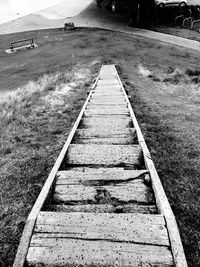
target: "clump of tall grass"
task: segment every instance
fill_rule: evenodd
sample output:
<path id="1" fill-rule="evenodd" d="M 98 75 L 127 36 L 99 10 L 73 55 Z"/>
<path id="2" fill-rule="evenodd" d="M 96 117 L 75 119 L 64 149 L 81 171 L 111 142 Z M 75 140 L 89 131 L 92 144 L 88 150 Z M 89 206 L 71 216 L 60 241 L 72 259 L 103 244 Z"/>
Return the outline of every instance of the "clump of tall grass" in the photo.
<path id="1" fill-rule="evenodd" d="M 168 71 L 164 77 L 163 76 L 162 82 L 165 83 L 177 84 L 181 82 L 186 83 L 187 83 L 187 80 L 184 74 L 184 73 L 179 70 L 175 68 L 173 70 L 172 68 L 170 72 L 168 69 Z"/>
<path id="2" fill-rule="evenodd" d="M 184 84 L 196 84 L 200 83 L 200 70 L 194 69 L 189 68 L 184 71 L 184 70 L 177 68 L 173 65 L 168 66 L 165 70 L 155 68 L 154 70 L 151 70 L 151 68 L 144 67 L 141 65 L 138 66 L 139 70 L 139 73 L 144 77 L 149 78 L 156 82 L 160 82 L 173 85 Z"/>
<path id="3" fill-rule="evenodd" d="M 62 79 L 64 82 L 64 75 L 59 73 L 55 73 L 53 74 L 46 74 L 41 77 L 35 81 L 29 81 L 26 85 L 11 92 L 3 94 L 0 101 L 0 117 L 1 123 L 7 124 L 15 120 L 20 117 L 29 115 L 37 102 L 43 97 L 55 91 L 58 87 Z"/>

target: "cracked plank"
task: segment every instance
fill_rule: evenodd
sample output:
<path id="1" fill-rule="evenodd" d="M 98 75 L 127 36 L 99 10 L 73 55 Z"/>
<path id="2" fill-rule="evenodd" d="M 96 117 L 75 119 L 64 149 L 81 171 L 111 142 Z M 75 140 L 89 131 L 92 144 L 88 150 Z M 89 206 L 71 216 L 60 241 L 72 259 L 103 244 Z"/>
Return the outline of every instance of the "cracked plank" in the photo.
<path id="1" fill-rule="evenodd" d="M 107 170 L 101 171 L 97 169 L 97 171 L 94 170 L 82 172 L 70 170 L 68 171 L 59 171 L 57 174 L 57 178 L 56 183 L 57 185 L 68 184 L 80 184 L 85 182 L 88 183 L 92 183 L 92 181 L 98 182 L 99 180 L 100 182 L 104 181 L 108 183 L 109 181 L 118 183 L 120 182 L 124 182 L 136 180 L 145 178 L 144 175 L 149 173 L 148 170 L 119 170 L 113 171 Z"/>
<path id="2" fill-rule="evenodd" d="M 157 245 L 170 247 L 167 230 L 165 226 L 165 221 L 162 215 L 144 214 L 121 214 L 97 213 L 97 214 L 81 212 L 72 213 L 52 212 L 40 212 L 37 219 L 34 231 L 37 233 L 53 234 L 56 236 L 54 237 L 73 238 L 95 240 L 108 240 L 118 242 L 129 242 L 133 243 Z"/>
<path id="3" fill-rule="evenodd" d="M 138 245 L 139 244 L 124 243 L 100 241 L 95 241 L 71 239 L 47 237 L 38 235 L 34 235 L 31 242 L 31 246 L 29 249 L 27 257 L 27 263 L 29 267 L 43 266 L 50 267 L 55 266 L 59 267 L 68 266 L 72 266 L 77 267 L 81 265 L 89 267 L 95 266 L 104 267 L 102 266 L 109 267 L 119 266 L 128 267 L 170 267 L 174 266 L 171 253 L 166 247 L 160 246 Z"/>
<path id="4" fill-rule="evenodd" d="M 103 204 L 108 203 L 112 203 L 112 201 L 127 202 L 133 201 L 143 203 L 151 203 L 155 201 L 152 190 L 148 187 L 142 183 L 133 183 L 129 182 L 128 184 L 118 184 L 114 186 L 95 186 L 73 185 L 56 185 L 54 194 L 53 199 L 56 203 L 65 202 L 65 203 L 76 202 L 98 203 Z"/>

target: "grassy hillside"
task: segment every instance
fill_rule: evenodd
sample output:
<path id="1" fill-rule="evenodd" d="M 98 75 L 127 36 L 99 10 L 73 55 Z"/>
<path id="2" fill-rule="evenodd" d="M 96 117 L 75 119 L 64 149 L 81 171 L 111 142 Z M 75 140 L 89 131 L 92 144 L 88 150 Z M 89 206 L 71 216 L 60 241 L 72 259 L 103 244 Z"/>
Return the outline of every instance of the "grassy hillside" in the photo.
<path id="1" fill-rule="evenodd" d="M 200 233 L 199 227 L 200 221 L 199 205 L 200 199 L 199 171 L 200 159 L 199 130 L 200 115 L 199 110 L 200 97 L 199 88 L 200 75 L 199 54 L 193 51 L 173 47 L 154 41 L 101 30 L 88 30 L 80 29 L 75 32 L 65 33 L 61 30 L 48 30 L 9 35 L 0 38 L 0 51 L 7 47 L 10 41 L 31 37 L 35 38 L 38 48 L 9 55 L 4 54 L 0 56 L 0 167 L 1 174 L 0 185 L 0 234 L 0 266 L 12 266 L 13 261 L 26 218 L 52 166 L 62 147 L 84 101 L 88 88 L 92 83 L 102 64 L 111 63 L 117 65 L 123 82 L 132 96 L 132 104 L 153 157 L 166 192 L 178 222 L 189 266 L 196 267 L 200 265 L 199 247 Z"/>

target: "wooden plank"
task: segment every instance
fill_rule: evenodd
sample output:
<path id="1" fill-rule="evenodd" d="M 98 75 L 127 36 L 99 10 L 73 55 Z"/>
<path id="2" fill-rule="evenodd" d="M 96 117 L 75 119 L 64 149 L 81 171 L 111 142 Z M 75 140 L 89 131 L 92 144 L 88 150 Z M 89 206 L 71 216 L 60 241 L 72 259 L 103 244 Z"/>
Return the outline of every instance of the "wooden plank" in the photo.
<path id="1" fill-rule="evenodd" d="M 92 96 L 93 97 L 103 98 L 102 97 L 108 98 L 112 98 L 112 99 L 116 97 L 119 98 L 123 99 L 124 97 L 123 93 L 119 92 L 121 91 L 108 92 L 101 91 L 97 92 L 94 92 Z"/>
<path id="2" fill-rule="evenodd" d="M 145 185 L 141 183 L 133 183 L 129 182 L 128 184 L 118 184 L 114 186 L 109 185 L 105 186 L 95 186 L 73 185 L 56 185 L 55 190 L 53 197 L 54 202 L 59 203 L 73 203 L 77 202 L 82 203 L 104 204 L 111 203 L 125 203 L 130 202 L 147 203 L 152 203 L 155 201 L 151 189 Z"/>
<path id="3" fill-rule="evenodd" d="M 123 115 L 125 116 L 118 116 L 117 114 L 117 116 L 110 118 L 111 117 L 106 118 L 105 116 L 99 117 L 91 117 L 85 118 L 81 121 L 80 128 L 84 128 L 97 127 L 102 131 L 103 129 L 110 128 L 115 134 L 115 131 L 120 129 L 133 127 L 132 126 L 132 121 L 130 117 Z"/>
<path id="4" fill-rule="evenodd" d="M 138 140 L 136 139 L 137 137 L 136 132 L 134 128 L 130 128 L 120 129 L 116 132 L 113 132 L 110 128 L 104 129 L 99 129 L 99 130 L 91 128 L 87 128 L 89 129 L 77 129 L 76 134 L 75 132 L 75 137 L 80 138 L 97 138 L 114 137 L 128 137 L 133 136 L 134 140 Z"/>
<path id="5" fill-rule="evenodd" d="M 116 74 L 109 73 L 111 74 L 103 74 L 99 75 L 99 80 L 114 80 L 112 79 L 116 78 Z"/>
<path id="6" fill-rule="evenodd" d="M 85 182 L 88 183 L 100 181 L 100 183 L 104 182 L 108 183 L 109 182 L 128 182 L 132 181 L 141 182 L 140 179 L 144 180 L 144 175 L 149 173 L 148 172 L 147 170 L 121 170 L 111 171 L 112 169 L 104 170 L 106 171 L 101 171 L 93 169 L 91 174 L 91 171 L 77 172 L 79 171 L 59 171 L 57 174 L 57 178 L 56 183 L 57 185 L 68 184 L 80 184 Z"/>
<path id="7" fill-rule="evenodd" d="M 75 144 L 100 144 L 117 145 L 127 145 L 136 144 L 135 140 L 131 137 L 117 137 L 99 138 L 93 137 L 95 138 L 75 138 L 73 142 Z"/>
<path id="8" fill-rule="evenodd" d="M 104 85 L 105 86 L 102 86 L 98 87 L 98 86 L 95 88 L 94 93 L 102 93 L 102 92 L 110 94 L 108 93 L 120 93 L 124 98 L 123 92 L 120 87 L 121 86 L 112 86 L 112 87 Z"/>
<path id="9" fill-rule="evenodd" d="M 108 103 L 106 102 L 115 103 L 120 103 L 124 104 L 126 103 L 125 98 L 121 98 L 117 97 L 119 98 L 114 98 L 114 96 L 111 100 L 110 97 L 94 97 L 92 98 L 91 98 L 90 102 L 99 102 Z"/>
<path id="10" fill-rule="evenodd" d="M 135 130 L 132 128 L 127 128 L 119 130 L 115 132 L 111 131 L 113 129 L 105 129 L 89 128 L 87 129 L 81 129 L 77 130 L 74 138 L 73 143 L 84 143 L 109 144 L 138 144 L 137 137 Z"/>
<path id="11" fill-rule="evenodd" d="M 31 236 L 32 234 L 36 219 L 39 212 L 42 208 L 46 200 L 51 192 L 52 187 L 55 180 L 56 174 L 60 167 L 62 163 L 68 149 L 69 145 L 71 142 L 74 136 L 76 129 L 77 129 L 83 115 L 85 109 L 89 100 L 90 99 L 92 94 L 92 89 L 90 93 L 88 96 L 72 129 L 63 148 L 60 153 L 56 161 L 54 166 L 51 171 L 43 187 L 41 192 L 38 197 L 30 213 L 26 222 L 25 226 L 20 242 L 15 259 L 13 266 L 14 267 L 23 267 L 26 257 L 28 250 L 29 245 Z M 98 79 L 98 76 L 92 88 L 93 89 L 96 87 Z"/>
<path id="12" fill-rule="evenodd" d="M 89 110 L 85 110 L 84 115 L 84 116 L 88 117 L 89 116 L 95 116 L 110 115 L 108 116 L 117 115 L 129 115 L 129 112 L 125 109 L 118 110 L 110 109 L 87 109 Z"/>
<path id="13" fill-rule="evenodd" d="M 124 180 L 119 180 L 115 179 L 111 180 L 101 179 L 96 179 L 93 176 L 91 180 L 89 176 L 88 175 L 88 179 L 80 179 L 76 177 L 74 177 L 71 179 L 58 179 L 56 183 L 56 188 L 55 190 L 57 193 L 57 189 L 60 193 L 65 193 L 71 188 L 74 186 L 75 187 L 79 187 L 80 185 L 80 189 L 83 187 L 94 187 L 97 189 L 105 189 L 110 186 L 112 189 L 113 187 L 115 188 L 119 187 L 120 189 L 124 189 L 123 186 L 132 186 L 136 188 L 134 189 L 140 188 L 137 190 L 141 190 L 143 191 L 147 186 L 147 188 L 150 187 L 146 185 L 142 179 Z"/>
<path id="14" fill-rule="evenodd" d="M 156 202 L 159 212 L 165 216 L 166 221 L 170 239 L 172 251 L 176 267 L 188 267 L 187 263 L 179 231 L 174 215 L 169 203 L 157 172 L 149 151 L 147 146 L 136 118 L 131 106 L 130 102 L 126 94 L 122 83 L 120 79 L 118 74 L 117 74 L 121 87 L 124 92 L 127 104 L 128 104 L 133 123 L 137 133 L 138 139 L 143 151 L 145 164 L 146 168 L 149 169 L 153 188 L 155 194 Z"/>
<path id="15" fill-rule="evenodd" d="M 68 239 L 58 238 L 60 239 L 40 237 L 40 235 L 33 236 L 33 237 L 27 258 L 28 266 L 44 266 L 49 267 L 55 266 L 59 267 L 68 266 L 105 266 L 142 267 L 173 267 L 173 261 L 171 253 L 166 247 L 142 245 L 125 243 L 115 242 L 113 243 L 105 241 L 95 241 Z"/>
<path id="16" fill-rule="evenodd" d="M 95 103 L 102 102 L 102 104 L 108 104 L 106 103 L 115 104 L 119 104 L 117 103 L 121 104 L 125 104 L 127 105 L 125 98 L 117 99 L 113 98 L 111 101 L 109 98 L 104 98 L 104 100 L 101 96 L 101 98 L 97 99 L 99 98 L 94 99 L 96 98 L 91 98 L 89 103 L 93 103 L 93 102 Z"/>
<path id="17" fill-rule="evenodd" d="M 106 145 L 86 144 L 71 144 L 68 150 L 66 160 L 67 165 L 89 165 L 112 166 L 125 166 L 129 165 L 134 167 L 135 166 L 140 166 L 142 163 L 142 155 L 140 146 L 136 145 Z"/>
<path id="18" fill-rule="evenodd" d="M 101 103 L 102 102 L 98 103 L 97 101 L 95 105 L 93 102 L 90 102 L 87 107 L 90 108 L 97 108 L 95 107 L 102 108 L 117 108 L 121 109 L 119 108 L 125 108 L 123 107 L 127 108 L 127 104 L 124 102 L 119 104 L 111 102 L 110 104 L 108 103 L 103 102 Z"/>
<path id="19" fill-rule="evenodd" d="M 112 80 L 99 80 L 98 82 L 98 86 L 102 85 L 106 85 L 104 84 L 109 85 L 119 85 L 119 83 L 117 79 L 116 78 Z"/>
<path id="20" fill-rule="evenodd" d="M 123 99 L 121 95 L 111 96 L 107 95 L 109 96 L 104 95 L 100 96 L 93 94 L 92 96 L 92 100 L 105 101 L 118 101 L 123 103 Z"/>
<path id="21" fill-rule="evenodd" d="M 96 240 L 107 240 L 118 242 L 127 242 L 143 244 L 147 244 L 165 246 L 169 246 L 169 240 L 164 218 L 160 215 L 148 214 L 113 214 L 105 213 L 97 214 L 81 212 L 72 213 L 44 212 L 40 212 L 38 216 L 35 228 L 35 233 L 44 233 L 57 234 L 57 237 Z"/>
<path id="22" fill-rule="evenodd" d="M 106 97 L 110 97 L 114 98 L 116 95 L 118 98 L 121 97 L 121 99 L 124 99 L 123 91 L 116 89 L 117 90 L 105 89 L 100 89 L 102 90 L 98 89 L 100 90 L 95 90 L 93 91 L 93 95 L 91 96 L 96 96 L 101 97 L 105 96 Z"/>
<path id="23" fill-rule="evenodd" d="M 113 95 L 122 96 L 120 97 L 124 98 L 124 96 L 123 92 L 120 87 L 116 88 L 112 87 L 112 89 L 110 88 L 106 89 L 108 88 L 100 88 L 102 89 L 98 88 L 100 89 L 96 88 L 93 92 L 93 95 L 101 95 L 99 96 L 103 95 L 108 96 L 106 95 L 111 96 L 115 96 Z"/>
<path id="24" fill-rule="evenodd" d="M 130 213 L 153 214 L 157 214 L 157 209 L 155 205 L 140 205 L 132 203 L 132 204 L 117 205 L 105 204 L 92 204 L 86 205 L 88 204 L 82 205 L 64 205 L 66 204 L 60 205 L 51 205 L 48 210 L 59 212 L 82 212 L 101 213 Z"/>
<path id="25" fill-rule="evenodd" d="M 97 113 L 98 111 L 103 112 L 108 112 L 108 113 L 112 111 L 113 112 L 127 112 L 125 113 L 129 112 L 129 109 L 127 107 L 119 106 L 115 107 L 111 106 L 107 106 L 101 107 L 103 106 L 94 107 L 94 106 L 92 107 L 88 106 L 86 110 L 86 111 L 93 112 Z"/>
<path id="26" fill-rule="evenodd" d="M 95 99 L 97 100 L 91 100 L 88 105 L 88 106 L 92 107 L 90 106 L 103 106 L 101 105 L 107 106 L 105 105 L 110 106 L 127 106 L 127 104 L 125 100 L 118 101 L 118 100 L 113 101 L 109 100 L 105 101 L 101 99 L 102 100 Z"/>
<path id="27" fill-rule="evenodd" d="M 67 169 L 64 170 L 67 171 L 75 171 L 80 173 L 84 172 L 85 173 L 90 173 L 96 175 L 98 173 L 105 174 L 109 173 L 113 173 L 117 172 L 117 173 L 121 171 L 122 173 L 124 170 L 124 168 L 122 167 L 110 167 L 112 168 L 106 167 L 98 167 L 94 168 L 89 166 L 90 167 L 86 166 L 83 166 L 79 167 L 71 167 Z M 58 174 L 60 172 L 59 170 Z"/>

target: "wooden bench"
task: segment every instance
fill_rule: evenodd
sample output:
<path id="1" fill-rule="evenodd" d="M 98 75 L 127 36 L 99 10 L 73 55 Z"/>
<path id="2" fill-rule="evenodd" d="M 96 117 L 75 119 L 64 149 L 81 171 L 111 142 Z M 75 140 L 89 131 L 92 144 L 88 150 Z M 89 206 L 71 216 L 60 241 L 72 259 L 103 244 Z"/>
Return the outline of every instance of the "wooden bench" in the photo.
<path id="1" fill-rule="evenodd" d="M 11 42 L 9 46 L 11 51 L 14 51 L 15 49 L 19 50 L 17 49 L 30 48 L 34 48 L 35 46 L 33 38 L 28 39 L 20 40 L 13 42 Z"/>

